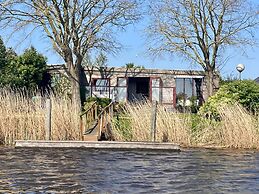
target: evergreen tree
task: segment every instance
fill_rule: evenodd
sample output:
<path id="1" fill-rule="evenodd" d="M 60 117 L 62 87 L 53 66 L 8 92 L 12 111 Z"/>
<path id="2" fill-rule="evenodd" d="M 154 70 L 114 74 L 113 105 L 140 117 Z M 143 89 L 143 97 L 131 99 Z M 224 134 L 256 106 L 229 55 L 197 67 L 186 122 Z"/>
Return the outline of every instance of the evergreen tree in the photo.
<path id="1" fill-rule="evenodd" d="M 1 37 L 0 38 L 0 67 L 2 70 L 3 65 L 4 67 L 6 63 L 6 48 L 3 41 Z"/>
<path id="2" fill-rule="evenodd" d="M 2 70 L 1 80 L 1 84 L 7 86 L 5 85 L 18 88 L 16 87 L 24 87 L 28 89 L 32 89 L 38 87 L 42 88 L 48 86 L 50 82 L 50 77 L 47 72 L 47 68 L 46 59 L 42 54 L 39 54 L 35 48 L 31 47 L 32 48 L 27 49 L 22 55 L 18 56 L 16 54 L 12 49 L 9 49 L 7 53 L 8 59 L 8 63 L 6 64 Z"/>
<path id="3" fill-rule="evenodd" d="M 11 48 L 7 48 L 6 51 L 6 59 L 7 63 L 11 62 L 13 60 L 18 56 L 15 51 Z"/>

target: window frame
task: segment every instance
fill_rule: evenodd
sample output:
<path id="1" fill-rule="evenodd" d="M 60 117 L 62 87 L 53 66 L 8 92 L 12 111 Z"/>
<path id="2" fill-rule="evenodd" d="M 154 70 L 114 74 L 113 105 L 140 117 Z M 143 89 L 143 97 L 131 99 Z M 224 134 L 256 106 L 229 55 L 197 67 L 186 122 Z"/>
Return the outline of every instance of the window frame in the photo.
<path id="1" fill-rule="evenodd" d="M 106 93 L 110 93 L 110 78 L 92 78 L 92 88 L 94 92 L 99 92 L 101 94 Z M 107 80 L 107 86 L 98 86 L 96 85 L 97 81 L 97 80 Z M 99 87 L 100 88 L 105 88 L 105 90 L 101 90 L 97 88 Z"/>

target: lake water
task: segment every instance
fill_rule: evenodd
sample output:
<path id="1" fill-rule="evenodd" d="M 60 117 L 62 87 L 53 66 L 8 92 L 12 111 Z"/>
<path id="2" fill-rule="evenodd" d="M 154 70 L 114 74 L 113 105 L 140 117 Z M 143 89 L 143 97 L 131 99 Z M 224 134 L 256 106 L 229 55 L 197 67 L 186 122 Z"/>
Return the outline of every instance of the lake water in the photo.
<path id="1" fill-rule="evenodd" d="M 259 152 L 248 151 L 218 150 L 208 150 L 204 149 L 184 150 L 179 153 L 172 152 L 132 151 L 69 149 L 24 149 L 0 148 L 0 193 L 259 193 Z"/>

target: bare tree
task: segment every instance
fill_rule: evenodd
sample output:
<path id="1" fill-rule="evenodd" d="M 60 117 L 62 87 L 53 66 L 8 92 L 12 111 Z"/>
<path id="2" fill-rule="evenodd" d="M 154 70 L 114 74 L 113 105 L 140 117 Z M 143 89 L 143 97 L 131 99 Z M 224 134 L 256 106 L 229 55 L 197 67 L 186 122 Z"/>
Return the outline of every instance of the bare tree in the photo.
<path id="1" fill-rule="evenodd" d="M 107 64 L 108 60 L 105 54 L 103 53 L 99 53 L 93 61 L 89 55 L 87 55 L 85 56 L 82 62 L 82 65 L 85 69 L 87 73 L 88 77 L 86 77 L 85 82 L 87 82 L 89 87 L 88 91 L 87 92 L 89 96 L 90 88 L 92 88 L 92 77 L 95 71 L 96 71 L 100 74 L 101 78 L 110 78 L 114 73 L 114 67 L 109 68 Z M 92 97 L 92 92 L 91 95 Z"/>
<path id="2" fill-rule="evenodd" d="M 8 0 L 2 1 L 0 0 L 0 19 L 2 27 L 13 27 L 14 31 L 27 28 L 28 34 L 39 28 L 43 30 L 43 31 L 51 41 L 55 50 L 65 60 L 66 72 L 72 84 L 72 100 L 77 103 L 78 107 L 81 107 L 80 88 L 84 87 L 82 83 L 84 74 L 83 72 L 82 61 L 85 55 L 90 53 L 94 49 L 108 51 L 116 49 L 120 46 L 116 43 L 114 35 L 115 31 L 118 27 L 122 29 L 126 26 L 132 23 L 139 18 L 138 9 L 138 0 Z"/>
<path id="3" fill-rule="evenodd" d="M 149 14 L 151 15 L 151 20 L 150 24 L 147 28 L 151 42 L 150 50 L 153 54 L 158 55 L 165 53 L 178 54 L 182 57 L 186 58 L 199 65 L 204 69 L 207 75 L 207 88 L 208 96 L 213 95 L 213 76 L 219 65 L 219 57 L 227 46 L 236 46 L 252 44 L 254 43 L 253 31 L 258 24 L 257 13 L 252 6 L 247 0 L 161 0 L 150 4 Z"/>

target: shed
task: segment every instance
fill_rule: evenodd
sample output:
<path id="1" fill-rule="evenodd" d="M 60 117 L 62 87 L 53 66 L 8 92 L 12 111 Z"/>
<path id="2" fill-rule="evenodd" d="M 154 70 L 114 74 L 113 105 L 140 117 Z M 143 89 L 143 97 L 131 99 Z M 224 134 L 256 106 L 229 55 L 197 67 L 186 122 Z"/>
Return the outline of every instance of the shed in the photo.
<path id="1" fill-rule="evenodd" d="M 208 97 L 206 86 L 207 86 L 207 78 L 204 71 L 176 70 L 147 69 L 141 68 L 104 67 L 91 69 L 85 68 L 85 73 L 88 83 L 85 87 L 86 87 L 89 96 L 93 96 L 112 99 L 113 101 L 122 102 L 136 102 L 149 100 L 150 101 L 157 101 L 162 104 L 172 107 L 176 107 L 177 105 L 188 106 L 193 103 L 199 105 L 203 103 Z M 219 75 L 214 75 L 214 90 L 217 90 L 219 85 Z M 49 70 L 53 72 L 61 67 L 53 66 Z"/>

